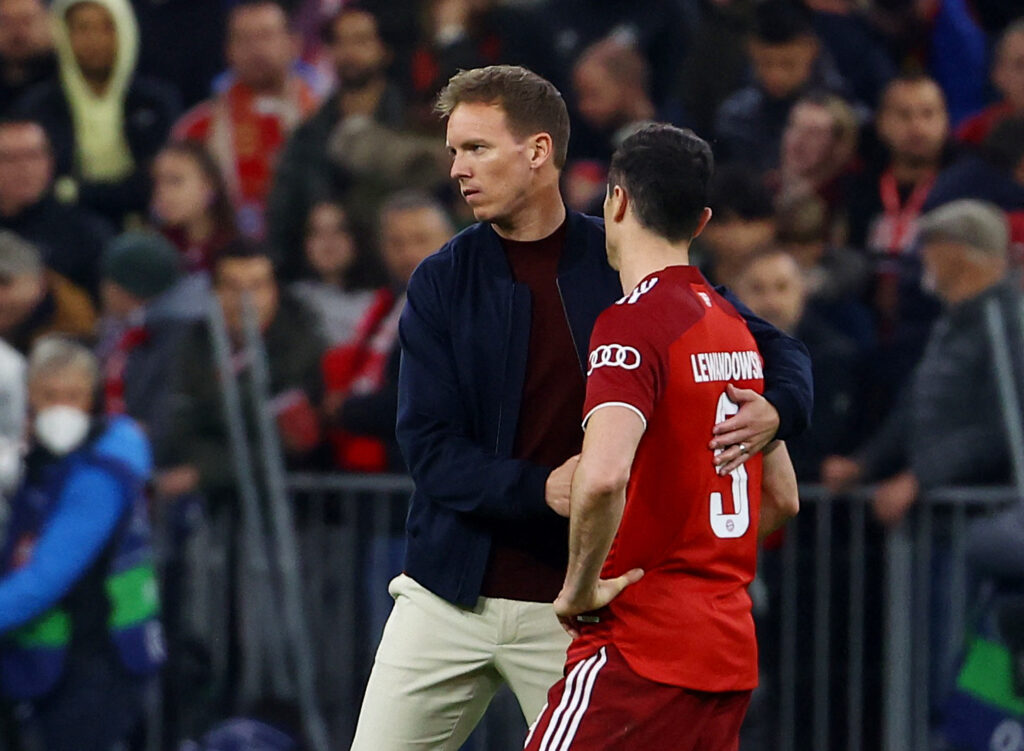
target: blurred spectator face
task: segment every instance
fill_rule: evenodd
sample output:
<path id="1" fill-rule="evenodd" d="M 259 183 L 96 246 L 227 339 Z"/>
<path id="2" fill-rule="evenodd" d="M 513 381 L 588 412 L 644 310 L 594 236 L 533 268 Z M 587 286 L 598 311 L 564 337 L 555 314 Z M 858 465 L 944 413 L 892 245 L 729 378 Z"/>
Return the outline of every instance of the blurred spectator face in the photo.
<path id="1" fill-rule="evenodd" d="M 28 273 L 14 276 L 0 275 L 0 336 L 12 331 L 20 324 L 26 321 L 42 300 L 46 291 L 45 278 L 42 273 Z"/>
<path id="2" fill-rule="evenodd" d="M 46 10 L 41 0 L 0 0 L 0 56 L 4 61 L 18 63 L 28 61 L 46 51 L 49 47 L 50 38 Z"/>
<path id="3" fill-rule="evenodd" d="M 446 142 L 452 157 L 451 177 L 457 180 L 463 197 L 472 210 L 477 221 L 498 222 L 513 215 L 529 202 L 531 177 L 530 155 L 526 144 L 515 137 L 508 127 L 505 112 L 498 106 L 480 103 L 463 103 L 456 106 L 448 119 Z"/>
<path id="4" fill-rule="evenodd" d="M 321 279 L 334 279 L 344 274 L 355 260 L 355 244 L 349 228 L 346 214 L 342 208 L 332 203 L 321 203 L 314 206 L 309 215 L 305 243 L 305 248 L 307 261 Z"/>
<path id="5" fill-rule="evenodd" d="M 240 82 L 257 91 L 273 90 L 282 87 L 298 50 L 288 28 L 288 22 L 284 10 L 273 2 L 264 4 L 241 6 L 230 14 L 226 53 L 228 64 Z"/>
<path id="6" fill-rule="evenodd" d="M 380 36 L 376 20 L 369 12 L 351 11 L 343 14 L 334 21 L 331 49 L 337 75 L 343 89 L 361 89 L 384 71 L 389 57 L 388 49 Z"/>
<path id="7" fill-rule="evenodd" d="M 118 49 L 118 44 L 115 21 L 107 9 L 94 2 L 82 2 L 70 7 L 66 16 L 70 45 L 84 77 L 90 80 L 106 80 L 113 71 Z"/>
<path id="8" fill-rule="evenodd" d="M 1024 33 L 1010 33 L 1004 39 L 999 48 L 992 76 L 995 85 L 1015 110 L 1024 112 Z"/>
<path id="9" fill-rule="evenodd" d="M 181 227 L 202 218 L 211 208 L 216 194 L 215 189 L 206 178 L 199 164 L 183 153 L 172 151 L 165 151 L 155 159 L 153 169 L 153 195 L 151 204 L 153 212 L 163 224 L 172 227 Z"/>
<path id="10" fill-rule="evenodd" d="M 596 61 L 583 62 L 575 67 L 573 74 L 573 83 L 580 115 L 591 125 L 599 129 L 610 129 L 619 124 L 625 94 L 621 85 L 602 64 Z"/>
<path id="11" fill-rule="evenodd" d="M 808 83 L 811 78 L 818 53 L 818 43 L 813 37 L 803 37 L 790 42 L 779 44 L 770 44 L 754 39 L 750 45 L 750 55 L 755 77 L 765 92 L 771 97 L 777 99 L 784 99 L 792 96 Z"/>
<path id="12" fill-rule="evenodd" d="M 224 313 L 228 330 L 235 338 L 240 338 L 244 333 L 243 300 L 248 293 L 256 313 L 258 325 L 261 331 L 265 331 L 276 314 L 278 306 L 278 289 L 272 264 L 269 258 L 262 256 L 247 258 L 224 257 L 217 264 L 215 274 L 215 288 Z"/>
<path id="13" fill-rule="evenodd" d="M 104 279 L 101 284 L 100 290 L 103 313 L 115 319 L 125 319 L 143 305 L 144 301 L 132 294 L 116 283 L 108 279 Z"/>
<path id="14" fill-rule="evenodd" d="M 734 216 L 717 217 L 713 215 L 701 235 L 704 242 L 712 250 L 716 263 L 730 265 L 738 262 L 773 239 L 775 231 L 775 224 L 773 218 L 750 219 Z"/>
<path id="15" fill-rule="evenodd" d="M 54 165 L 47 136 L 42 127 L 35 123 L 23 123 L 13 122 L 0 125 L 0 214 L 11 216 L 40 201 L 49 189 L 53 176 Z"/>
<path id="16" fill-rule="evenodd" d="M 898 81 L 890 85 L 883 98 L 878 117 L 877 127 L 880 138 L 889 148 L 894 158 L 908 163 L 925 165 L 939 161 L 949 133 L 949 121 L 942 92 L 932 80 L 923 80 L 911 82 Z"/>
<path id="17" fill-rule="evenodd" d="M 415 268 L 427 257 L 442 247 L 451 237 L 451 227 L 447 217 L 431 206 L 391 210 L 382 219 L 382 235 L 381 239 L 382 255 L 391 277 L 402 284 L 407 284 Z"/>
<path id="18" fill-rule="evenodd" d="M 783 171 L 799 176 L 808 177 L 820 171 L 832 155 L 835 144 L 835 120 L 825 107 L 807 102 L 801 102 L 792 109 L 783 135 L 782 150 Z"/>
<path id="19" fill-rule="evenodd" d="M 88 414 L 92 411 L 95 387 L 91 374 L 83 368 L 70 365 L 57 369 L 39 373 L 28 382 L 28 397 L 32 412 L 37 414 L 52 407 L 63 406 L 72 407 Z"/>
<path id="20" fill-rule="evenodd" d="M 935 240 L 924 245 L 921 250 L 923 264 L 922 287 L 938 296 L 942 301 L 951 302 L 951 292 L 956 289 L 958 282 L 967 269 L 965 254 L 971 251 L 957 242 Z"/>
<path id="21" fill-rule="evenodd" d="M 795 260 L 787 254 L 782 252 L 763 255 L 751 260 L 735 284 L 735 292 L 755 313 L 785 332 L 794 333 L 805 311 L 806 292 L 802 274 Z"/>

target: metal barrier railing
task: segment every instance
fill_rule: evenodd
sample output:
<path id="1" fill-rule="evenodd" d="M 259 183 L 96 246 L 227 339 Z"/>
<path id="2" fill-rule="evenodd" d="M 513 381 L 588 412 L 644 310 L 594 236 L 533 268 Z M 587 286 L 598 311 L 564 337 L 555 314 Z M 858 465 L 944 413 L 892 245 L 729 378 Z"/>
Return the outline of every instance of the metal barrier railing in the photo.
<path id="1" fill-rule="evenodd" d="M 801 516 L 787 528 L 781 547 L 764 553 L 761 576 L 768 592 L 768 609 L 758 617 L 764 666 L 761 690 L 745 733 L 763 740 L 743 747 L 788 751 L 926 751 L 941 702 L 941 690 L 952 685 L 951 667 L 968 619 L 970 589 L 964 541 L 972 518 L 1016 499 L 1009 488 L 952 488 L 933 492 L 919 502 L 902 526 L 886 530 L 872 521 L 866 491 L 835 501 L 819 487 L 803 486 Z M 329 730 L 331 748 L 347 748 L 382 626 L 391 605 L 386 583 L 400 571 L 403 522 L 412 481 L 398 476 L 290 475 L 287 484 L 296 520 L 304 607 L 316 676 L 316 696 Z M 525 727 L 517 705 L 507 698 L 489 712 L 475 748 L 496 751 L 520 748 Z M 210 643 L 220 643 L 225 636 L 209 634 Z"/>
<path id="2" fill-rule="evenodd" d="M 761 572 L 769 604 L 760 616 L 765 681 L 757 702 L 770 709 L 751 713 L 747 731 L 764 749 L 831 751 L 926 751 L 941 707 L 943 689 L 951 684 L 952 663 L 968 617 L 969 585 L 964 538 L 970 518 L 1018 498 L 1020 489 L 952 488 L 927 493 L 900 527 L 884 529 L 870 521 L 868 489 L 837 501 L 815 486 L 801 488 L 804 509 L 787 530 L 780 550 L 765 553 Z M 225 388 L 225 406 L 244 504 L 244 550 L 253 592 L 264 594 L 246 614 L 265 648 L 245 652 L 248 689 L 266 688 L 299 701 L 312 748 L 345 748 L 352 733 L 364 685 L 388 608 L 387 581 L 400 570 L 401 533 L 411 482 L 405 477 L 284 475 L 280 449 L 269 415 L 265 355 L 250 313 L 245 335 L 255 377 L 250 380 L 262 477 L 256 477 L 241 409 L 230 405 L 240 397 Z M 495 751 L 517 748 L 525 726 L 517 708 L 505 695 L 488 715 L 477 746 Z M 218 360 L 229 362 L 222 317 L 210 314 Z M 1006 414 L 1013 412 L 1010 368 L 998 368 Z M 1011 354 L 1005 331 L 992 327 L 989 333 L 998 356 Z M 237 634 L 210 635 L 210 644 L 232 644 Z M 259 484 L 266 495 L 266 504 L 245 497 Z M 230 367 L 221 368 L 226 386 L 235 381 Z M 1018 482 L 1024 475 L 1022 462 L 1015 462 Z M 282 659 L 288 676 L 280 679 Z"/>

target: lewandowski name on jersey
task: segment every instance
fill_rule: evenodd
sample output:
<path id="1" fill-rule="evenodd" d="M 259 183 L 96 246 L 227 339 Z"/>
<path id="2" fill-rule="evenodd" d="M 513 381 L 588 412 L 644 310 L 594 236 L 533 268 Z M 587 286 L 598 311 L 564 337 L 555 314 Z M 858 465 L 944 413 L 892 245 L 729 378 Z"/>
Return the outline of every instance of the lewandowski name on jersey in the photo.
<path id="1" fill-rule="evenodd" d="M 708 382 L 759 379 L 763 378 L 762 360 L 759 352 L 752 350 L 744 351 L 695 353 L 690 356 L 695 382 Z"/>

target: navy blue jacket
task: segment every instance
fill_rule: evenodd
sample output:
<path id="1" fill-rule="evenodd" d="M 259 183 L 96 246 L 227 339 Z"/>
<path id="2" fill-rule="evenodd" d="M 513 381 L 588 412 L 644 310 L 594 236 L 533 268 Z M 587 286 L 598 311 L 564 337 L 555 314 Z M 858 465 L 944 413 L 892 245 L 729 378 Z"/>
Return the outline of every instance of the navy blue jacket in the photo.
<path id="1" fill-rule="evenodd" d="M 415 484 L 408 518 L 405 572 L 426 588 L 454 604 L 473 605 L 477 601 L 490 550 L 493 530 L 507 520 L 539 518 L 552 513 L 545 501 L 545 483 L 552 468 L 512 458 L 526 370 L 532 305 L 528 286 L 515 282 L 498 235 L 484 222 L 466 229 L 419 266 L 411 279 L 400 325 L 401 358 L 397 439 Z M 567 242 L 559 267 L 557 283 L 582 371 L 588 358 L 591 330 L 599 314 L 623 295 L 618 274 L 607 265 L 602 221 L 570 212 Z M 808 423 L 812 399 L 811 363 L 804 346 L 753 315 L 734 298 L 728 298 L 745 316 L 766 361 L 766 396 L 780 412 L 780 438 L 799 433 Z"/>

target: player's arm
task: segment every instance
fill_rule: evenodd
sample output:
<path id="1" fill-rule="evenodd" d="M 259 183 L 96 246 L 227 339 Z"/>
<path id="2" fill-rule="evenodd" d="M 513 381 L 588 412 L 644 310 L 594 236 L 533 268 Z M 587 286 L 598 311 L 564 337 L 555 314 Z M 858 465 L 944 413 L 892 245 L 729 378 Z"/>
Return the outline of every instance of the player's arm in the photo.
<path id="1" fill-rule="evenodd" d="M 615 579 L 601 580 L 600 573 L 622 517 L 631 466 L 640 440 L 645 430 L 645 421 L 634 408 L 609 404 L 594 411 L 588 420 L 582 453 L 573 478 L 570 507 L 569 561 L 564 585 L 555 602 L 555 610 L 564 628 L 574 637 L 578 635 L 576 616 L 603 607 L 613 600 L 625 587 L 639 580 L 643 573 L 640 569 L 634 569 Z"/>
<path id="2" fill-rule="evenodd" d="M 799 512 L 799 502 L 797 478 L 785 444 L 779 440 L 771 444 L 764 450 L 763 461 L 762 492 L 758 536 L 763 539 L 782 526 Z"/>

